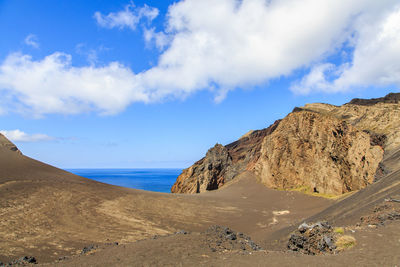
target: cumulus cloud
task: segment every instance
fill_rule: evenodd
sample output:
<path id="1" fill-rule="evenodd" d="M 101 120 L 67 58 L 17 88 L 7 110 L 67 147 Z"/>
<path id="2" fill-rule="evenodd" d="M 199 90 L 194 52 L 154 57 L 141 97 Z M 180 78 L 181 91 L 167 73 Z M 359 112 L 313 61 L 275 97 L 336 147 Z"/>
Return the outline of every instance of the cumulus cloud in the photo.
<path id="1" fill-rule="evenodd" d="M 56 139 L 54 138 L 44 134 L 28 134 L 20 130 L 16 129 L 17 130 L 0 130 L 0 133 L 7 137 L 10 140 L 14 142 L 33 142 L 50 141 Z"/>
<path id="2" fill-rule="evenodd" d="M 25 44 L 34 48 L 39 48 L 39 44 L 37 36 L 33 34 L 29 34 L 24 40 L 24 42 Z"/>
<path id="3" fill-rule="evenodd" d="M 124 10 L 120 11 L 116 13 L 112 12 L 107 15 L 104 15 L 99 12 L 95 12 L 94 16 L 99 26 L 107 28 L 119 28 L 121 29 L 126 27 L 135 30 L 138 24 L 142 18 L 146 18 L 150 21 L 154 20 L 158 16 L 159 12 L 158 8 L 153 8 L 146 5 L 142 7 L 137 8 L 134 4 L 130 4 L 125 6 Z"/>
<path id="4" fill-rule="evenodd" d="M 134 102 L 155 102 L 178 97 L 185 97 L 199 90 L 209 90 L 214 92 L 216 101 L 222 101 L 229 91 L 241 87 L 249 87 L 263 83 L 275 78 L 288 77 L 296 70 L 310 70 L 309 74 L 292 86 L 292 91 L 305 93 L 317 90 L 329 92 L 348 89 L 353 86 L 363 86 L 373 84 L 399 84 L 399 37 L 399 0 L 353 0 L 349 1 L 321 0 L 218 0 L 183 0 L 170 6 L 164 31 L 156 32 L 154 28 L 145 29 L 144 36 L 147 41 L 154 41 L 161 51 L 156 66 L 136 74 L 117 61 L 101 66 L 94 65 L 81 67 L 73 66 L 71 56 L 57 52 L 35 61 L 28 55 L 11 53 L 0 66 L 0 97 L 12 99 L 13 109 L 22 112 L 28 112 L 39 116 L 51 113 L 75 114 L 83 112 L 94 111 L 104 114 L 118 113 Z M 100 26 L 136 29 L 139 19 L 145 17 L 152 21 L 158 14 L 158 10 L 148 7 L 134 8 L 130 4 L 122 11 L 105 15 L 96 12 L 95 17 Z M 342 55 L 346 63 L 328 62 L 332 55 Z M 3 111 L 12 109 L 2 105 Z M 343 46 L 347 47 L 343 54 Z"/>
<path id="5" fill-rule="evenodd" d="M 170 42 L 170 36 L 166 34 L 163 32 L 156 32 L 154 27 L 150 28 L 144 28 L 144 38 L 147 44 L 150 44 L 154 42 L 156 47 L 160 50 L 163 50 Z"/>
<path id="6" fill-rule="evenodd" d="M 95 111 L 106 114 L 111 114 L 119 112 L 132 102 L 138 101 L 145 102 L 149 101 L 149 95 L 142 91 L 141 87 L 136 86 L 135 76 L 130 69 L 116 62 L 112 62 L 105 66 L 101 67 L 90 66 L 84 67 L 72 67 L 71 62 L 71 56 L 66 54 L 57 52 L 37 61 L 32 60 L 30 56 L 17 53 L 9 55 L 5 61 L 0 67 L 0 88 L 5 88 L 0 95 L 14 96 L 14 109 L 22 113 L 28 113 L 40 116 L 51 113 L 74 114 L 91 111 Z"/>
<path id="7" fill-rule="evenodd" d="M 366 21 L 366 18 L 360 17 L 356 24 L 355 29 L 359 36 L 354 41 L 354 51 L 351 60 L 339 65 L 328 63 L 314 65 L 308 74 L 300 81 L 295 83 L 291 88 L 293 91 L 301 93 L 308 93 L 312 91 L 321 91 L 330 92 L 345 91 L 356 87 L 379 86 L 395 86 L 400 87 L 400 4 L 397 7 L 388 12 L 374 16 L 374 20 Z"/>

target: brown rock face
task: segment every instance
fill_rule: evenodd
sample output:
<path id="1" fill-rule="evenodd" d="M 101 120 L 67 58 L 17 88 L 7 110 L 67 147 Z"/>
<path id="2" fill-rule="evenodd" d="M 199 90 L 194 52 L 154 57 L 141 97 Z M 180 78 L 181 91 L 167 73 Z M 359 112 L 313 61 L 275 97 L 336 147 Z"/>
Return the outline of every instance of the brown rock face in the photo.
<path id="1" fill-rule="evenodd" d="M 383 156 L 383 150 L 380 146 L 371 144 L 371 138 L 367 133 L 357 129 L 346 122 L 313 112 L 304 111 L 289 114 L 280 124 L 276 130 L 263 141 L 260 159 L 256 163 L 253 169 L 264 185 L 272 188 L 289 189 L 304 187 L 311 191 L 327 194 L 340 194 L 361 189 L 373 182 L 375 173 Z"/>
<path id="2" fill-rule="evenodd" d="M 20 154 L 22 154 L 18 148 L 17 148 L 15 144 L 14 144 L 10 141 L 2 134 L 0 134 L 0 148 L 3 148 L 9 150 L 14 151 Z"/>
<path id="3" fill-rule="evenodd" d="M 256 174 L 260 181 L 268 187 L 282 189 L 293 189 L 300 188 L 313 192 L 336 195 L 364 188 L 380 175 L 390 170 L 390 166 L 384 166 L 380 164 L 384 156 L 389 157 L 400 148 L 400 103 L 400 94 L 392 94 L 383 97 L 369 100 L 361 99 L 354 99 L 350 103 L 340 106 L 318 103 L 306 105 L 300 108 L 296 108 L 285 118 L 276 122 L 268 128 L 261 130 L 249 132 L 237 141 L 224 147 L 219 145 L 209 150 L 206 157 L 183 171 L 172 188 L 172 193 L 194 193 L 217 189 L 244 171 L 251 171 Z"/>
<path id="4" fill-rule="evenodd" d="M 225 180 L 229 180 L 233 178 L 230 171 L 232 167 L 232 159 L 228 152 L 227 148 L 217 143 L 214 147 L 208 150 L 206 157 L 198 161 L 192 166 L 184 170 L 177 180 L 170 191 L 174 192 L 197 193 L 209 190 L 217 189 L 225 183 Z"/>
<path id="5" fill-rule="evenodd" d="M 279 124 L 279 120 L 268 128 L 262 130 L 252 131 L 241 138 L 237 141 L 225 146 L 217 144 L 207 152 L 206 156 L 182 172 L 171 189 L 171 193 L 199 193 L 204 191 L 217 189 L 245 170 L 254 165 L 255 161 L 260 157 L 261 145 L 265 137 L 273 132 Z"/>

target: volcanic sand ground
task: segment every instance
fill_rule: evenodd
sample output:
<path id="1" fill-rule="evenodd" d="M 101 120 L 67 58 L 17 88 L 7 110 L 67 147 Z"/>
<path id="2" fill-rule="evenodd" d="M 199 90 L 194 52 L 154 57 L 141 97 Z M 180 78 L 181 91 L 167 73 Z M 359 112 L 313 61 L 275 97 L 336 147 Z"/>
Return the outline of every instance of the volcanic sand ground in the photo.
<path id="1" fill-rule="evenodd" d="M 294 192 L 287 192 L 271 190 L 258 183 L 250 174 L 244 174 L 234 183 L 223 190 L 196 195 L 183 195 L 156 193 L 130 189 L 104 184 L 80 177 L 39 162 L 14 152 L 2 149 L 0 153 L 0 261 L 7 262 L 19 257 L 27 255 L 35 256 L 40 263 L 54 261 L 61 257 L 79 254 L 83 247 L 89 244 L 101 244 L 113 242 L 124 244 L 158 235 L 166 235 L 182 229 L 192 232 L 199 232 L 214 224 L 227 226 L 250 235 L 256 242 L 262 242 L 269 233 L 306 218 L 330 205 L 333 201 L 313 197 Z"/>
<path id="2" fill-rule="evenodd" d="M 300 266 L 399 266 L 400 260 L 400 230 L 400 221 L 395 221 L 376 229 L 367 227 L 353 228 L 354 233 L 349 230 L 345 231 L 356 238 L 357 242 L 356 247 L 334 255 L 320 255 L 314 256 L 284 251 L 259 251 L 255 252 L 241 251 L 212 252 L 199 234 L 179 235 L 174 235 L 162 238 L 146 240 L 125 245 L 111 246 L 100 249 L 91 254 L 67 259 L 56 264 L 56 266 L 177 266 Z"/>
<path id="3" fill-rule="evenodd" d="M 400 238 L 400 222 L 393 222 L 376 229 L 365 227 L 360 228 L 352 227 L 355 232 L 350 232 L 358 242 L 354 248 L 337 255 L 311 256 L 287 252 L 284 247 L 290 229 L 294 229 L 300 222 L 315 214 L 340 215 L 337 211 L 347 201 L 352 205 L 345 215 L 355 221 L 360 217 L 357 212 L 350 212 L 357 208 L 356 203 L 366 199 L 362 194 L 377 196 L 369 201 L 369 206 L 383 199 L 385 190 L 398 190 L 398 176 L 395 171 L 393 176 L 339 202 L 292 192 L 271 190 L 258 183 L 251 173 L 245 173 L 220 190 L 196 195 L 180 195 L 149 192 L 108 185 L 77 176 L 31 159 L 0 147 L 0 261 L 7 262 L 25 255 L 35 256 L 39 263 L 47 265 L 74 266 L 129 266 L 180 265 L 239 266 L 244 265 L 261 266 L 270 265 L 275 266 L 312 265 L 341 266 L 345 265 L 366 266 L 393 266 L 399 264 Z M 226 226 L 249 235 L 257 243 L 269 250 L 256 252 L 212 252 L 200 233 L 214 224 Z M 81 249 L 90 244 L 98 245 L 99 249 L 80 256 Z M 192 233 L 186 235 L 173 235 L 181 228 Z M 64 255 L 68 258 L 58 262 Z M 153 239 L 156 234 L 160 238 Z"/>

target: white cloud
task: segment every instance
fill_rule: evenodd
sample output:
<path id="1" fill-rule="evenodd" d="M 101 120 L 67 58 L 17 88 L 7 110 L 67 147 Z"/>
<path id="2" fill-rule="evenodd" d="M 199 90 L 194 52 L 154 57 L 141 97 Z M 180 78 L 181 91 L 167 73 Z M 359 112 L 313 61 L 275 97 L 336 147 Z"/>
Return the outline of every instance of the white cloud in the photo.
<path id="1" fill-rule="evenodd" d="M 5 106 L 0 99 L 0 107 L 5 111 L 15 110 L 40 116 L 51 113 L 76 114 L 91 111 L 107 114 L 118 113 L 134 102 L 155 102 L 178 97 L 184 97 L 200 90 L 214 91 L 216 101 L 222 101 L 229 91 L 241 87 L 250 87 L 283 76 L 289 77 L 295 70 L 311 68 L 310 73 L 292 87 L 293 91 L 305 93 L 320 90 L 329 92 L 348 89 L 353 86 L 362 86 L 372 84 L 399 84 L 400 63 L 399 42 L 399 13 L 398 0 L 355 0 L 349 1 L 321 0 L 218 0 L 183 0 L 169 7 L 165 32 L 156 32 L 153 27 L 144 31 L 146 41 L 154 41 L 162 51 L 155 66 L 139 73 L 134 73 L 127 67 L 115 62 L 102 66 L 93 65 L 82 67 L 73 66 L 70 55 L 55 53 L 39 60 L 33 60 L 29 55 L 10 54 L 0 67 L 0 98 L 13 99 L 11 105 Z M 148 7 L 134 8 L 130 4 L 122 11 L 105 15 L 95 13 L 98 23 L 103 26 L 135 29 L 141 17 L 152 19 L 158 14 L 158 10 Z M 338 66 L 328 60 L 332 54 L 350 61 Z M 343 52 L 344 45 L 351 48 Z"/>
<path id="2" fill-rule="evenodd" d="M 124 10 L 116 13 L 112 12 L 107 15 L 104 15 L 99 12 L 95 12 L 94 16 L 99 26 L 107 28 L 119 28 L 121 29 L 127 27 L 135 31 L 137 25 L 142 18 L 146 18 L 150 21 L 154 20 L 158 16 L 159 12 L 158 9 L 154 8 L 144 5 L 143 7 L 137 8 L 132 4 L 128 4 L 130 5 L 125 6 Z"/>
<path id="3" fill-rule="evenodd" d="M 71 62 L 71 55 L 56 52 L 38 61 L 34 61 L 30 56 L 17 53 L 9 55 L 5 61 L 0 67 L 0 88 L 5 88 L 0 95 L 12 95 L 16 100 L 9 109 L 23 113 L 27 113 L 39 116 L 52 113 L 75 114 L 91 111 L 96 111 L 106 114 L 110 114 L 119 112 L 132 102 L 138 101 L 147 102 L 149 97 L 137 84 L 135 77 L 131 70 L 116 62 L 112 62 L 105 66 L 101 67 L 90 66 L 86 67 L 72 67 Z"/>
<path id="4" fill-rule="evenodd" d="M 347 62 L 340 65 L 329 64 L 318 64 L 311 69 L 309 74 L 304 77 L 301 81 L 294 84 L 291 89 L 295 92 L 304 93 L 308 93 L 314 91 L 337 92 L 359 87 L 376 86 L 380 87 L 387 86 L 395 86 L 400 87 L 400 4 L 397 7 L 378 16 L 360 17 L 356 24 L 355 28 L 358 36 L 353 42 L 354 50 L 352 58 Z"/>
<path id="5" fill-rule="evenodd" d="M 311 70 L 308 75 L 304 76 L 301 81 L 297 81 L 291 86 L 291 90 L 297 93 L 304 94 L 309 93 L 313 91 L 325 91 L 327 92 L 335 90 L 327 81 L 327 77 L 331 77 L 335 69 L 335 65 L 328 63 L 323 64 L 319 64 L 314 66 Z"/>
<path id="6" fill-rule="evenodd" d="M 39 48 L 39 44 L 37 36 L 33 34 L 29 34 L 24 40 L 25 44 L 34 48 Z"/>
<path id="7" fill-rule="evenodd" d="M 17 130 L 0 130 L 0 133 L 7 137 L 10 140 L 14 142 L 33 142 L 50 141 L 56 139 L 54 138 L 44 134 L 28 134 L 20 130 L 16 129 Z"/>
<path id="8" fill-rule="evenodd" d="M 148 28 L 144 28 L 144 38 L 147 44 L 154 42 L 156 46 L 159 50 L 163 50 L 170 42 L 170 36 L 166 34 L 163 32 L 156 32 L 154 27 L 149 29 Z"/>

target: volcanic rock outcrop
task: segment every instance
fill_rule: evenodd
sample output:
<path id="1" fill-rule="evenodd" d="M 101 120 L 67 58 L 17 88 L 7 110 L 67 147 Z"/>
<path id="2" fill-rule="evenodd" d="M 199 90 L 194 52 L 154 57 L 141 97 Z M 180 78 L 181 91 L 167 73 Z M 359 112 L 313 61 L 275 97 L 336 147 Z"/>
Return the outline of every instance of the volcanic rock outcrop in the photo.
<path id="1" fill-rule="evenodd" d="M 308 104 L 303 107 L 294 109 L 292 113 L 265 129 L 250 132 L 235 142 L 224 146 L 218 144 L 209 150 L 204 158 L 198 161 L 194 165 L 183 171 L 171 189 L 172 193 L 196 193 L 218 189 L 244 171 L 252 171 L 262 183 L 271 188 L 282 189 L 301 189 L 305 191 L 334 195 L 339 195 L 344 193 L 361 189 L 372 183 L 381 175 L 391 170 L 389 166 L 382 166 L 381 162 L 384 156 L 388 158 L 400 145 L 400 113 L 399 94 L 392 93 L 384 97 L 369 100 L 355 99 L 348 103 L 340 106 L 319 103 Z"/>
<path id="2" fill-rule="evenodd" d="M 213 148 L 209 149 L 205 157 L 197 162 L 189 168 L 185 169 L 177 179 L 171 190 L 174 193 L 199 193 L 208 190 L 213 190 L 217 189 L 226 183 L 230 181 L 236 176 L 254 164 L 261 155 L 261 148 L 262 142 L 266 136 L 270 135 L 280 123 L 277 121 L 268 128 L 262 130 L 252 131 L 245 135 L 237 141 L 225 146 L 217 143 Z"/>

